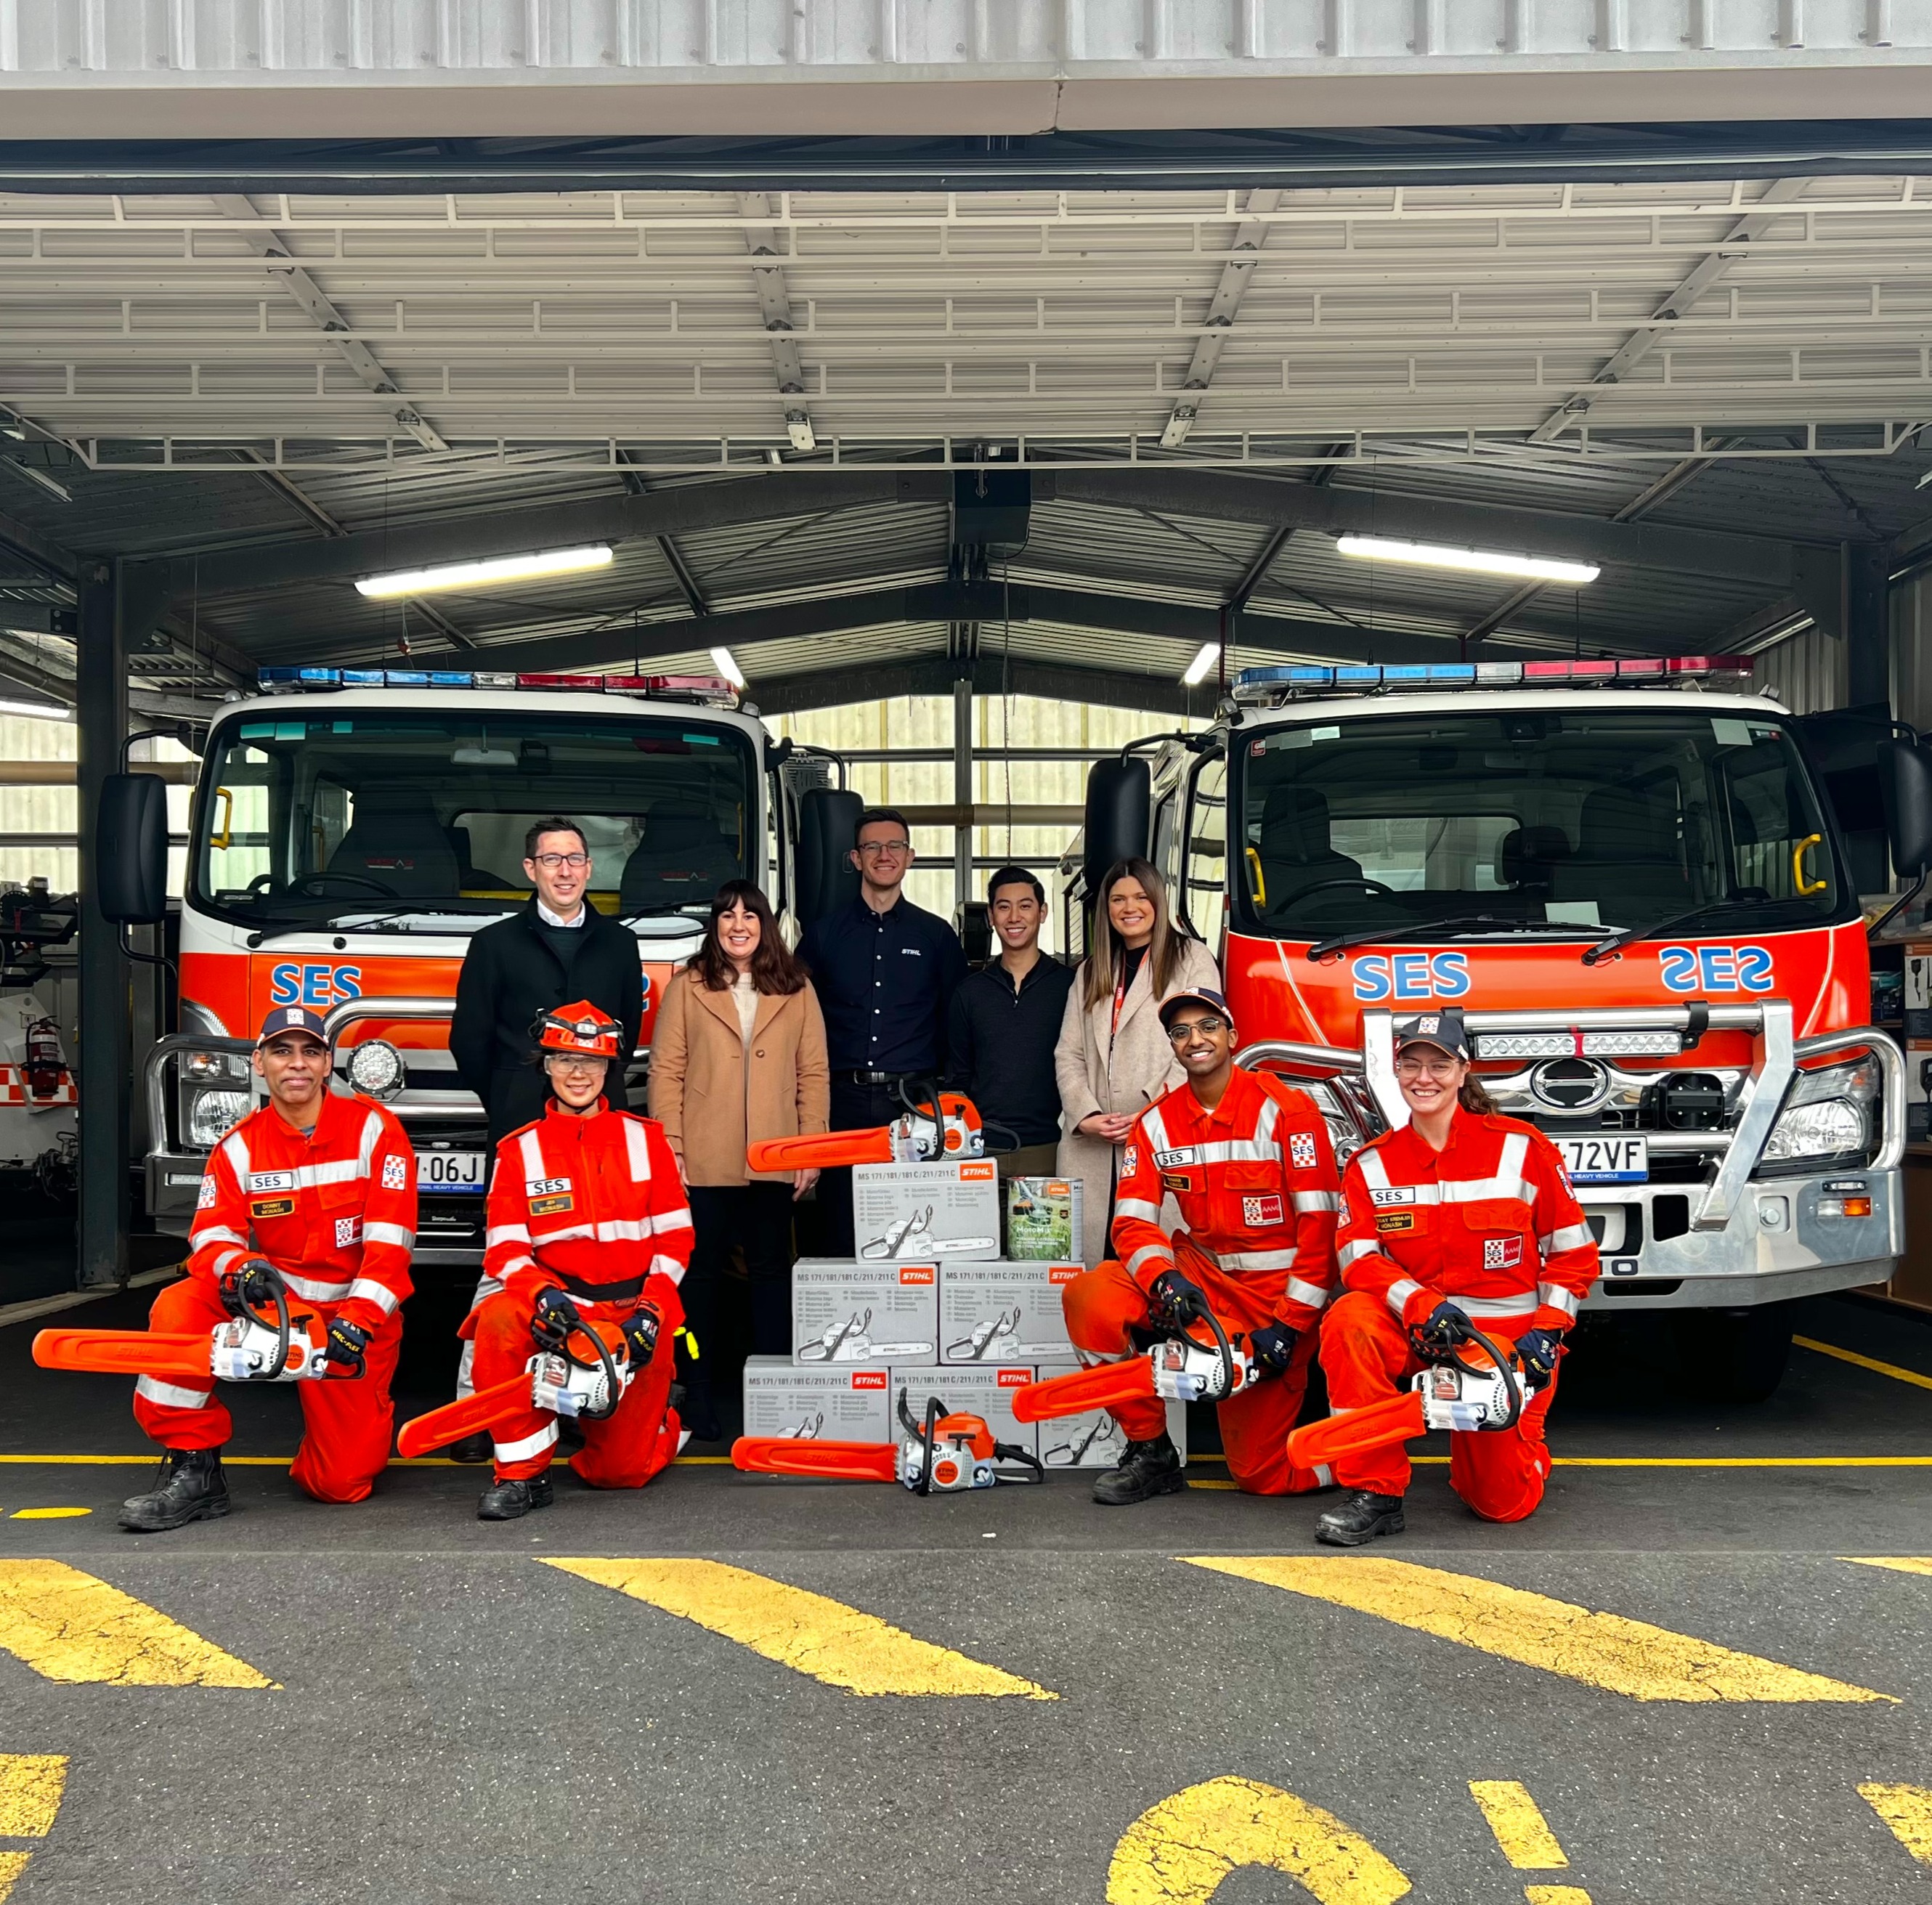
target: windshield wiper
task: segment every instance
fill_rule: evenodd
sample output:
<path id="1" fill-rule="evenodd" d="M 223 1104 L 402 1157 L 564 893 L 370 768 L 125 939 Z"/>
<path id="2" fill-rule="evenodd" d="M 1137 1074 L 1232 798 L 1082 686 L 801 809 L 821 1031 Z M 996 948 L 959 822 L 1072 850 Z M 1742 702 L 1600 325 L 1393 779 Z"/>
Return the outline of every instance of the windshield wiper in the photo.
<path id="1" fill-rule="evenodd" d="M 1772 900 L 1728 898 L 1711 900 L 1644 926 L 1616 928 L 1583 952 L 1581 957 L 1584 964 L 1593 967 L 1634 941 L 1651 938 L 1710 914 L 1780 903 Z"/>
<path id="2" fill-rule="evenodd" d="M 1371 928 L 1335 936 L 1312 944 L 1306 956 L 1311 962 L 1318 962 L 1332 954 L 1360 945 L 1405 939 L 1436 932 L 1456 932 L 1480 929 L 1486 931 L 1574 932 L 1576 928 L 1572 922 L 1526 920 L 1483 914 L 1448 915 L 1390 927 Z"/>

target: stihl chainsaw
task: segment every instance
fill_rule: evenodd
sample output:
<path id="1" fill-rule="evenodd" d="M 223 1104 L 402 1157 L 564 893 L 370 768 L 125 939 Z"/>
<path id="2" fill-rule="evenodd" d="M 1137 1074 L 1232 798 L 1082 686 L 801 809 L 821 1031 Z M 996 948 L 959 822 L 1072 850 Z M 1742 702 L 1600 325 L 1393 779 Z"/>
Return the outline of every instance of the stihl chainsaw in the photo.
<path id="1" fill-rule="evenodd" d="M 756 1141 L 747 1146 L 747 1166 L 754 1173 L 776 1173 L 804 1168 L 872 1164 L 932 1162 L 944 1158 L 978 1159 L 985 1154 L 985 1135 L 980 1114 L 970 1100 L 956 1094 L 941 1094 L 932 1081 L 901 1081 L 896 1089 L 904 1110 L 890 1124 L 876 1127 Z"/>
<path id="2" fill-rule="evenodd" d="M 48 1369 L 148 1376 L 185 1386 L 209 1382 L 270 1382 L 326 1378 L 355 1379 L 352 1369 L 326 1358 L 326 1329 L 313 1315 L 291 1315 L 285 1280 L 272 1264 L 253 1263 L 271 1286 L 273 1322 L 255 1309 L 246 1309 L 204 1334 L 102 1330 L 47 1330 L 38 1333 L 32 1346 L 34 1363 Z"/>
<path id="3" fill-rule="evenodd" d="M 1411 1330 L 1411 1347 L 1430 1365 L 1416 1373 L 1408 1389 L 1382 1401 L 1308 1424 L 1292 1432 L 1286 1444 L 1289 1460 L 1298 1467 L 1312 1468 L 1440 1430 L 1462 1432 L 1508 1429 L 1520 1420 L 1528 1395 L 1522 1366 L 1512 1350 L 1504 1350 L 1466 1322 L 1454 1340 L 1442 1343 Z"/>
<path id="4" fill-rule="evenodd" d="M 1045 1478 L 1040 1462 L 1027 1450 L 995 1440 L 988 1424 L 978 1415 L 948 1412 L 938 1397 L 928 1399 L 922 1422 L 912 1418 L 905 1389 L 900 1389 L 897 1415 L 907 1436 L 898 1444 L 782 1438 L 740 1438 L 733 1444 L 732 1460 L 740 1471 L 822 1479 L 898 1482 L 911 1492 L 922 1495 L 985 1489 L 1003 1482 L 1040 1482 Z M 1022 1475 L 1002 1475 L 995 1465 L 1002 1461 L 1022 1464 L 1031 1472 Z"/>
<path id="5" fill-rule="evenodd" d="M 406 1458 L 426 1454 L 471 1434 L 491 1431 L 499 1422 L 512 1421 L 532 1408 L 573 1419 L 598 1420 L 612 1415 L 637 1373 L 617 1324 L 579 1318 L 558 1348 L 539 1347 L 520 1375 L 426 1413 L 404 1424 L 398 1436 L 398 1453 Z M 581 1342 L 589 1354 L 580 1357 L 572 1346 Z"/>
<path id="6" fill-rule="evenodd" d="M 1013 1391 L 1012 1406 L 1016 1418 L 1025 1423 L 1059 1418 L 1148 1398 L 1188 1402 L 1226 1400 L 1259 1379 L 1256 1366 L 1241 1342 L 1232 1342 L 1213 1312 L 1202 1307 L 1184 1325 L 1181 1333 L 1158 1341 L 1142 1354 L 1032 1383 Z"/>

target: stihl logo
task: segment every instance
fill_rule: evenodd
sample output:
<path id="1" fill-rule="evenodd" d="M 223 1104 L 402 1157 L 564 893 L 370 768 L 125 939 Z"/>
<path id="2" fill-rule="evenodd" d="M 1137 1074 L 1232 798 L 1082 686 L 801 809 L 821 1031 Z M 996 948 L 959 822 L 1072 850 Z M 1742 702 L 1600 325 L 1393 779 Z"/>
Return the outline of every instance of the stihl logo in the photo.
<path id="1" fill-rule="evenodd" d="M 1001 1368 L 997 1372 L 997 1386 L 1002 1389 L 1015 1388 L 1028 1385 L 1034 1379 L 1030 1369 L 1022 1368 Z"/>
<path id="2" fill-rule="evenodd" d="M 850 1388 L 854 1390 L 886 1390 L 890 1389 L 890 1377 L 889 1370 L 854 1371 L 850 1378 Z"/>
<path id="3" fill-rule="evenodd" d="M 1059 1286 L 1070 1283 L 1082 1273 L 1082 1266 L 1076 1264 L 1050 1266 L 1048 1273 L 1048 1280 L 1051 1286 Z"/>
<path id="4" fill-rule="evenodd" d="M 899 1272 L 899 1281 L 902 1286 L 932 1286 L 936 1281 L 936 1268 L 932 1266 L 908 1266 L 902 1268 Z"/>
<path id="5" fill-rule="evenodd" d="M 960 1182 L 964 1183 L 994 1181 L 996 1177 L 996 1166 L 990 1162 L 981 1163 L 962 1163 L 958 1168 Z"/>

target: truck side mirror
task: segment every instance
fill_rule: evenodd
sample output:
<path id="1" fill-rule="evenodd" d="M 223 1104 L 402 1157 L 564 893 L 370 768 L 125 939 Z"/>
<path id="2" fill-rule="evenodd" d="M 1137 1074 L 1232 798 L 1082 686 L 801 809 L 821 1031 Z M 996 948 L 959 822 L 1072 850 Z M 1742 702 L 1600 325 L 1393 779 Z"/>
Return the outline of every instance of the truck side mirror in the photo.
<path id="1" fill-rule="evenodd" d="M 1124 859 L 1148 856 L 1152 808 L 1150 764 L 1142 757 L 1096 761 L 1089 773 L 1084 811 L 1084 848 L 1088 890 L 1090 896 L 1106 872 Z"/>
<path id="2" fill-rule="evenodd" d="M 859 815 L 864 811 L 864 801 L 856 791 L 821 786 L 808 789 L 798 799 L 799 835 L 794 857 L 794 914 L 801 928 L 830 914 L 859 895 L 859 875 L 848 857 L 855 838 Z"/>
<path id="3" fill-rule="evenodd" d="M 166 784 L 156 775 L 135 772 L 109 775 L 103 782 L 97 813 L 95 872 L 98 905 L 107 922 L 118 926 L 156 923 L 166 916 L 168 818 Z"/>
<path id="4" fill-rule="evenodd" d="M 1916 878 L 1932 868 L 1932 755 L 1912 742 L 1894 738 L 1880 744 L 1876 753 L 1886 828 L 1894 866 L 1900 874 Z"/>

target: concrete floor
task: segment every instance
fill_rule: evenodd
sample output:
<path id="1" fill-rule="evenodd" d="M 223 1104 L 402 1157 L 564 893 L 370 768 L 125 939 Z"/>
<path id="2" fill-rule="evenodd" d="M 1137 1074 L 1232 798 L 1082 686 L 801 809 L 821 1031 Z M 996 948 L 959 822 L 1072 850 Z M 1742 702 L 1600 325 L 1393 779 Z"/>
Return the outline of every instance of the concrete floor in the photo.
<path id="1" fill-rule="evenodd" d="M 766 1482 L 688 1462 L 637 1496 L 596 1496 L 566 1480 L 554 1509 L 517 1525 L 474 1521 L 480 1471 L 437 1465 L 392 1469 L 372 1503 L 331 1510 L 295 1498 L 279 1466 L 236 1466 L 233 1516 L 159 1538 L 118 1534 L 112 1509 L 148 1474 L 119 1380 L 32 1371 L 28 1324 L 0 1330 L 0 1510 L 87 1508 L 73 1520 L 0 1520 L 0 1598 L 22 1560 L 56 1560 L 158 1611 L 277 1685 L 62 1684 L 0 1652 L 0 1754 L 68 1756 L 64 1796 L 44 1834 L 16 1836 L 18 1902 L 89 1901 L 588 1900 L 984 1902 L 1382 1901 L 1907 1900 L 1929 1876 L 1908 1848 L 1916 1801 L 1880 1790 L 1932 1785 L 1932 1580 L 1840 1558 L 1932 1555 L 1932 1390 L 1802 1348 L 1778 1396 L 1760 1408 L 1714 1410 L 1688 1397 L 1664 1348 L 1624 1340 L 1578 1364 L 1552 1422 L 1559 1467 L 1542 1510 L 1513 1528 L 1478 1524 L 1450 1496 L 1442 1467 L 1419 1470 L 1406 1534 L 1305 1589 L 1208 1570 L 1184 1557 L 1309 1558 L 1312 1503 L 1256 1501 L 1213 1486 L 1126 1511 L 1094 1508 L 1077 1480 L 928 1502 L 888 1489 Z M 861 1695 L 823 1680 L 788 1639 L 763 1651 L 545 1559 L 692 1557 L 746 1570 L 772 1596 L 805 1588 L 1058 1696 Z M 1847 1300 L 1806 1305 L 1802 1335 L 1932 1378 L 1932 1323 Z M 1515 1868 L 1470 1792 L 1471 1781 L 1520 1782 L 1568 1859 Z M 1754 1658 L 1774 1697 L 1633 1697 L 1619 1676 L 1726 1673 L 1723 1649 Z M 286 1455 L 295 1398 L 286 1388 L 239 1396 L 238 1453 Z M 1588 1621 L 1538 1654 L 1547 1604 L 1497 1595 L 1494 1584 L 1648 1625 L 1592 1640 Z M 439 1400 L 440 1330 L 406 1369 L 406 1408 Z M 142 1304 L 122 1298 L 70 1313 L 89 1328 L 135 1322 Z M 0 1759 L 0 1828 L 21 1824 Z"/>

